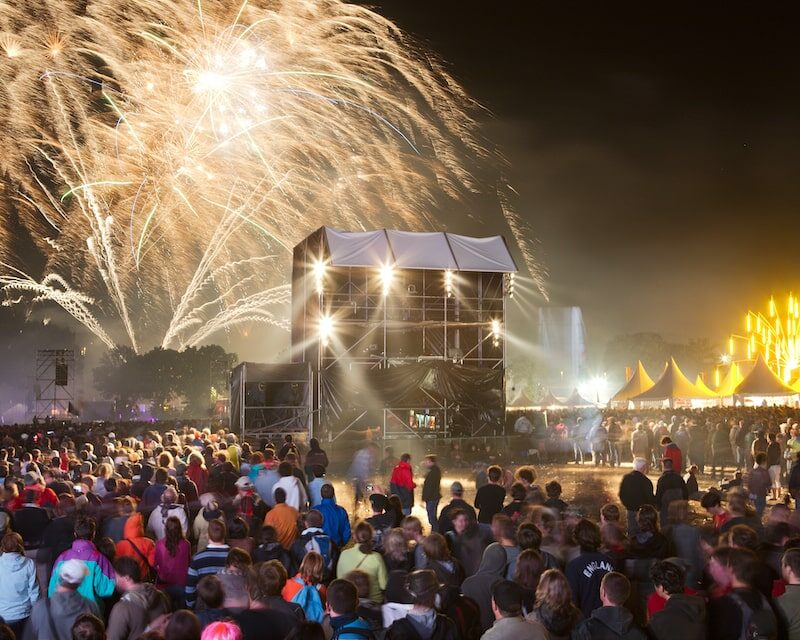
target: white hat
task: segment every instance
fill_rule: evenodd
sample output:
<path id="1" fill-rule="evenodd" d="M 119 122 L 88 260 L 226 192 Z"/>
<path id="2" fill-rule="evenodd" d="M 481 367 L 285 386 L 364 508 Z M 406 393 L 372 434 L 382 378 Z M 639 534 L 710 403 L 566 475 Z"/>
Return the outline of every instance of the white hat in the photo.
<path id="1" fill-rule="evenodd" d="M 238 488 L 243 490 L 252 489 L 253 485 L 252 481 L 246 476 L 242 476 L 235 483 Z"/>
<path id="2" fill-rule="evenodd" d="M 77 559 L 70 559 L 62 563 L 59 569 L 59 578 L 61 583 L 69 585 L 80 585 L 83 580 L 89 573 L 86 563 Z"/>

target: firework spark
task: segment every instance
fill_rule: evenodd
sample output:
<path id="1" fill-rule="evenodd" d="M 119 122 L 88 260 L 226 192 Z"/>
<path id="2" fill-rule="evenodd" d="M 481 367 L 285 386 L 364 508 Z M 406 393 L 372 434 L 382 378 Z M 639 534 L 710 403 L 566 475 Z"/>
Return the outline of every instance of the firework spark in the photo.
<path id="1" fill-rule="evenodd" d="M 224 0 L 90 0 L 87 4 L 53 0 L 11 0 L 0 4 L 0 163 L 4 184 L 5 221 L 19 221 L 47 259 L 45 278 L 39 281 L 6 265 L 3 280 L 8 301 L 45 300 L 59 304 L 107 344 L 126 341 L 135 348 L 159 335 L 161 346 L 191 346 L 237 324 L 260 321 L 285 327 L 279 307 L 289 301 L 285 281 L 293 245 L 323 224 L 343 228 L 436 228 L 434 214 L 485 188 L 476 176 L 498 160 L 478 142 L 471 100 L 436 60 L 413 47 L 395 25 L 370 10 L 336 0 L 262 0 L 234 5 Z M 509 208 L 505 186 L 501 206 L 536 282 L 542 281 L 528 245 L 529 232 Z M 0 256 L 10 265 L 16 237 L 9 222 L 0 229 Z"/>

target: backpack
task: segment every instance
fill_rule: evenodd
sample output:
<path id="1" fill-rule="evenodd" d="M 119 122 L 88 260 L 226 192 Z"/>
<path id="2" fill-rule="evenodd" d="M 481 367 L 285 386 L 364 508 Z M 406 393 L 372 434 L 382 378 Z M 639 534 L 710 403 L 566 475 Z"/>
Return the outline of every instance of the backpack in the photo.
<path id="1" fill-rule="evenodd" d="M 763 594 L 759 594 L 761 602 L 760 607 L 756 610 L 752 609 L 738 594 L 732 591 L 729 595 L 737 604 L 742 612 L 742 627 L 739 640 L 775 640 L 777 637 L 777 628 L 775 616 L 769 604 Z"/>
<path id="2" fill-rule="evenodd" d="M 459 640 L 478 640 L 481 635 L 481 622 L 480 609 L 474 600 L 461 594 L 459 588 L 453 587 L 446 587 L 439 591 L 441 603 L 440 611 L 455 624 Z"/>
<path id="3" fill-rule="evenodd" d="M 339 640 L 344 635 L 350 635 L 367 640 L 376 640 L 375 633 L 370 629 L 361 627 L 345 625 L 336 630 L 334 634 L 332 635 L 331 640 Z"/>
<path id="4" fill-rule="evenodd" d="M 294 577 L 293 580 L 302 585 L 301 589 L 293 596 L 291 602 L 300 606 L 303 610 L 307 620 L 321 623 L 324 617 L 325 611 L 319 590 L 319 586 L 305 584 L 301 579 Z"/>
<path id="5" fill-rule="evenodd" d="M 335 557 L 335 546 L 331 539 L 327 534 L 321 533 L 315 533 L 305 542 L 304 549 L 306 554 L 311 551 L 318 553 L 323 557 L 325 564 L 325 574 L 326 578 L 332 576 L 334 571 Z"/>

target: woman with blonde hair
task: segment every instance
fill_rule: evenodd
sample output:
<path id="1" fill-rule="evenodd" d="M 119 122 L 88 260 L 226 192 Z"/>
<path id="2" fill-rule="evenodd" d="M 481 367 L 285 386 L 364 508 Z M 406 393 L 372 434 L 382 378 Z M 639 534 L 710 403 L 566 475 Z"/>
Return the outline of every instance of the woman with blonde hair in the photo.
<path id="1" fill-rule="evenodd" d="M 581 611 L 573 604 L 571 589 L 565 576 L 561 571 L 554 569 L 548 569 L 541 575 L 536 591 L 535 603 L 533 609 L 525 618 L 541 623 L 547 630 L 551 640 L 567 640 L 570 636 L 573 629 L 582 618 Z"/>
<path id="2" fill-rule="evenodd" d="M 391 571 L 398 570 L 407 572 L 413 570 L 413 556 L 410 550 L 408 542 L 401 528 L 393 528 L 386 533 L 383 538 L 383 557 L 387 571 Z"/>

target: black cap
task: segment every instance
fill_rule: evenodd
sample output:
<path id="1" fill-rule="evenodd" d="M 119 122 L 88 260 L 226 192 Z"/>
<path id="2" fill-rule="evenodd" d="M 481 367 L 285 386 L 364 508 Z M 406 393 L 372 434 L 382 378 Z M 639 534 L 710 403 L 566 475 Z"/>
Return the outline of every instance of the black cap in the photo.
<path id="1" fill-rule="evenodd" d="M 522 610 L 522 604 L 523 594 L 521 586 L 514 582 L 509 580 L 502 580 L 494 585 L 491 590 L 493 599 L 498 609 L 503 612 L 512 615 L 519 615 Z"/>

